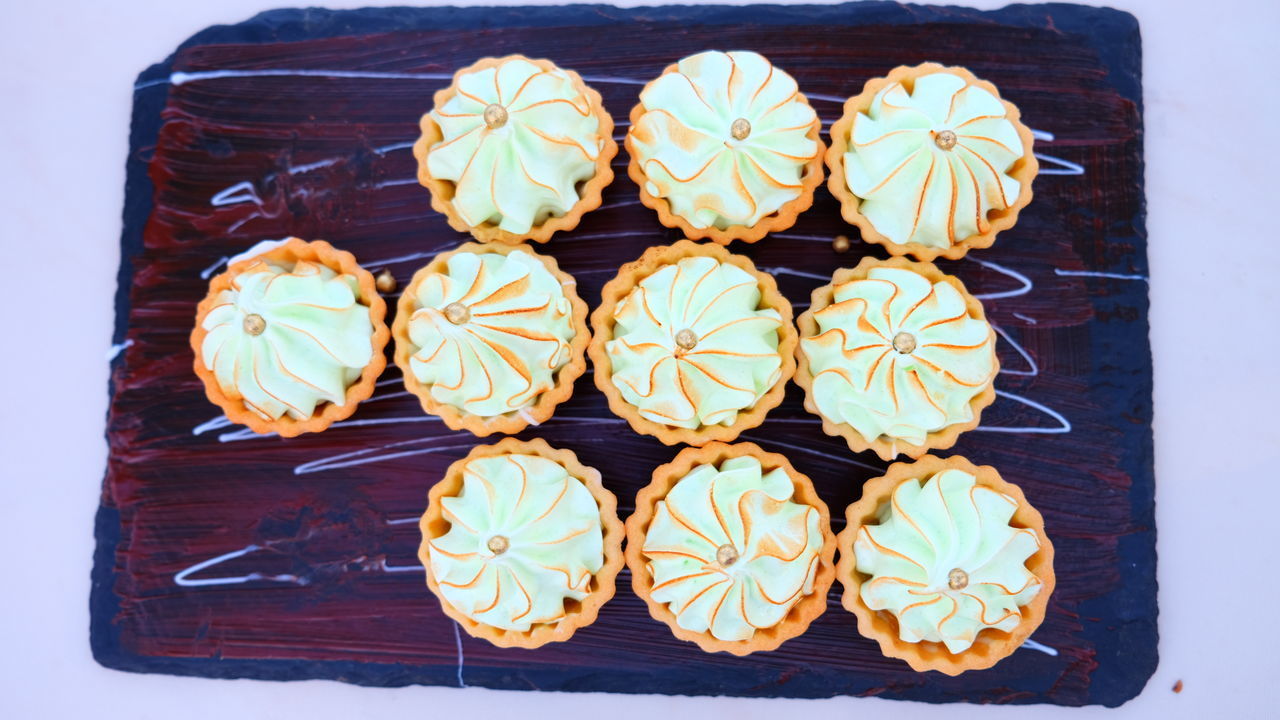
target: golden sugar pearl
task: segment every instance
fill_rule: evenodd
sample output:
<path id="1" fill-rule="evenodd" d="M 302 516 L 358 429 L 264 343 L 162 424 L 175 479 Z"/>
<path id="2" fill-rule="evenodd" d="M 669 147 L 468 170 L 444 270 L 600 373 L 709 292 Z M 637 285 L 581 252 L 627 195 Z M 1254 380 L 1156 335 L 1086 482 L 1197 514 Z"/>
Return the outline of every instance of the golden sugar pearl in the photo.
<path id="1" fill-rule="evenodd" d="M 958 139 L 956 133 L 950 130 L 942 130 L 936 134 L 934 139 L 937 146 L 943 150 L 948 151 L 956 146 Z"/>
<path id="2" fill-rule="evenodd" d="M 467 306 L 459 302 L 451 302 L 443 309 L 443 313 L 450 322 L 456 325 L 465 323 L 470 320 L 470 311 Z"/>
<path id="3" fill-rule="evenodd" d="M 953 590 L 962 590 L 967 587 L 969 580 L 968 574 L 963 570 L 959 568 L 955 568 L 950 571 L 948 575 L 948 587 Z"/>
<path id="4" fill-rule="evenodd" d="M 846 253 L 851 247 L 851 243 L 848 237 L 844 235 L 838 235 L 833 239 L 832 244 L 833 250 L 837 253 Z"/>
<path id="5" fill-rule="evenodd" d="M 698 339 L 695 333 L 690 328 L 685 328 L 676 333 L 675 338 L 675 343 L 680 347 L 686 350 L 691 350 L 697 345 Z"/>
<path id="6" fill-rule="evenodd" d="M 507 122 L 509 117 L 507 109 L 500 104 L 494 103 L 487 105 L 483 112 L 483 118 L 486 125 L 489 129 L 496 129 L 504 126 Z"/>
<path id="7" fill-rule="evenodd" d="M 394 292 L 397 287 L 397 282 L 394 276 L 389 270 L 384 269 L 375 277 L 375 286 L 378 291 L 385 294 Z"/>
<path id="8" fill-rule="evenodd" d="M 733 138 L 740 141 L 745 139 L 751 134 L 751 123 L 745 118 L 740 117 L 733 121 L 730 128 L 730 132 Z"/>
<path id="9" fill-rule="evenodd" d="M 499 555 L 507 551 L 510 545 L 509 541 L 506 537 L 499 535 L 495 535 L 488 540 L 487 545 L 488 549 L 495 555 Z"/>
<path id="10" fill-rule="evenodd" d="M 914 352 L 917 347 L 917 342 L 915 337 L 911 334 L 907 332 L 899 332 L 894 337 L 892 341 L 893 348 L 898 352 L 902 354 L 908 354 Z"/>
<path id="11" fill-rule="evenodd" d="M 248 314 L 243 321 L 243 328 L 246 333 L 255 336 L 261 335 L 266 330 L 266 324 L 265 320 L 261 315 L 255 314 Z"/>
<path id="12" fill-rule="evenodd" d="M 716 561 L 723 567 L 729 567 L 738 561 L 739 555 L 737 549 L 731 544 L 726 544 L 719 547 L 716 552 Z"/>

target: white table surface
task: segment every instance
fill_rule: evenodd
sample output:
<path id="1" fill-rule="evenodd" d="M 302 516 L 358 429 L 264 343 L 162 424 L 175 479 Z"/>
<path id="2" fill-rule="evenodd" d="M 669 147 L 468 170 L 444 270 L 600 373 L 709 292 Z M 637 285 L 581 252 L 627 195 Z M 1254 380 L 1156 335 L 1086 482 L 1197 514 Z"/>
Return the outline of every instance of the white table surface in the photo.
<path id="1" fill-rule="evenodd" d="M 118 257 L 132 83 L 137 73 L 206 25 L 236 22 L 289 0 L 67 2 L 16 0 L 0 8 L 0 244 L 14 290 L 0 315 L 0 376 L 9 381 L 0 402 L 0 533 L 7 560 L 0 588 L 0 718 L 48 718 L 433 717 L 437 718 L 644 717 L 764 718 L 894 713 L 895 718 L 1222 717 L 1276 716 L 1276 600 L 1280 592 L 1276 526 L 1280 524 L 1280 394 L 1274 373 L 1280 368 L 1280 235 L 1275 218 L 1280 202 L 1280 2 L 1121 0 L 1109 3 L 1137 14 L 1143 34 L 1152 339 L 1154 360 L 1161 664 L 1143 694 L 1118 710 L 937 706 L 870 699 L 772 700 L 511 692 L 427 687 L 371 689 L 327 681 L 294 682 L 226 681 L 123 673 L 98 667 L 90 655 L 88 601 L 93 522 L 104 466 L 107 363 Z M 998 7 L 1000 2 L 968 0 L 979 8 Z M 364 3 L 326 2 L 336 8 Z"/>

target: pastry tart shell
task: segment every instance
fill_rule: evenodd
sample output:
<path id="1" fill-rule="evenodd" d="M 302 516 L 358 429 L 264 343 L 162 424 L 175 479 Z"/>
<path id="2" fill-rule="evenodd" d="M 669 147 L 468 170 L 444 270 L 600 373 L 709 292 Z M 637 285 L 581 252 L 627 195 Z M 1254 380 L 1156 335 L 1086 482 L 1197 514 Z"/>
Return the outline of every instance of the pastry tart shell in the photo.
<path id="1" fill-rule="evenodd" d="M 799 215 L 812 206 L 816 188 L 821 184 L 824 176 L 823 159 L 827 147 L 820 137 L 821 121 L 815 114 L 815 118 L 806 136 L 818 144 L 814 157 L 805 163 L 801 179 L 801 194 L 752 226 L 735 225 L 722 229 L 716 227 L 696 228 L 685 219 L 672 211 L 669 200 L 651 195 L 646 189 L 647 176 L 640 164 L 633 146 L 632 134 L 629 129 L 624 143 L 629 154 L 628 175 L 638 186 L 641 203 L 656 212 L 662 225 L 681 230 L 687 238 L 698 240 L 706 239 L 725 246 L 736 240 L 751 243 L 757 242 L 771 232 L 781 231 L 793 226 Z M 647 110 L 642 101 L 632 108 L 629 126 L 633 129 Z M 660 76 L 678 71 L 678 64 L 670 64 Z M 795 98 L 808 105 L 807 97 L 797 90 Z M 645 85 L 642 94 L 657 82 L 656 78 Z"/>
<path id="2" fill-rule="evenodd" d="M 293 437 L 304 433 L 323 431 L 333 423 L 351 417 L 359 403 L 369 398 L 373 393 L 376 381 L 386 366 L 385 348 L 391 334 L 385 322 L 386 303 L 377 291 L 373 275 L 359 265 L 351 253 L 337 249 L 324 240 L 306 241 L 292 236 L 283 244 L 270 250 L 236 262 L 211 280 L 207 295 L 198 305 L 190 342 L 194 354 L 193 369 L 203 384 L 207 398 L 222 409 L 229 420 L 246 426 L 256 433 L 275 433 L 284 437 Z M 247 408 L 242 398 L 230 396 L 222 390 L 213 371 L 207 368 L 202 360 L 202 344 L 208 332 L 201 326 L 209 312 L 218 305 L 218 294 L 232 288 L 232 283 L 237 276 L 261 258 L 284 266 L 304 261 L 322 265 L 340 274 L 353 275 L 358 281 L 362 303 L 369 307 L 372 326 L 372 359 L 353 384 L 347 388 L 345 404 L 341 406 L 328 402 L 320 404 L 311 416 L 302 421 L 285 414 L 275 420 L 267 420 Z"/>
<path id="3" fill-rule="evenodd" d="M 394 362 L 401 369 L 406 389 L 415 395 L 426 413 L 437 416 L 452 430 L 466 430 L 481 438 L 495 433 L 516 434 L 531 424 L 537 425 L 550 418 L 558 405 L 572 396 L 575 382 L 586 369 L 585 351 L 590 338 L 587 322 L 587 306 L 576 291 L 576 279 L 560 269 L 554 258 L 539 254 L 524 244 L 474 243 L 469 242 L 434 257 L 428 264 L 417 271 L 398 300 L 396 315 L 390 331 L 395 341 Z M 410 360 L 415 351 L 409 335 L 409 324 L 415 311 L 416 290 L 429 275 L 446 272 L 449 259 L 456 255 L 468 253 L 508 255 L 518 250 L 522 251 L 538 261 L 559 281 L 572 309 L 571 325 L 575 333 L 569 344 L 570 357 L 566 364 L 556 371 L 554 386 L 538 395 L 534 403 L 520 410 L 489 417 L 481 417 L 435 399 L 430 392 L 430 386 L 419 381 L 412 371 Z"/>
<path id="4" fill-rule="evenodd" d="M 844 104 L 842 116 L 830 128 L 831 144 L 826 151 L 826 165 L 829 171 L 828 188 L 840 203 L 842 215 L 846 222 L 858 227 L 863 241 L 883 245 L 889 253 L 896 256 L 908 255 L 925 262 L 938 258 L 959 259 L 972 249 L 988 248 L 994 243 L 998 233 L 1014 226 L 1020 212 L 1032 199 L 1032 183 L 1038 172 L 1039 164 L 1033 153 L 1033 137 L 1029 128 L 1022 122 L 1019 108 L 1003 99 L 995 85 L 978 78 L 964 67 L 950 67 L 935 63 L 925 63 L 917 66 L 898 66 L 885 77 L 868 80 L 861 93 L 848 99 Z M 1022 143 L 1023 154 L 1006 173 L 1020 182 L 1020 193 L 1006 209 L 989 211 L 986 218 L 989 224 L 987 231 L 958 240 L 947 248 L 935 247 L 916 242 L 896 243 L 878 231 L 869 219 L 859 211 L 861 199 L 852 192 L 845 179 L 844 155 L 848 152 L 852 127 L 856 116 L 870 108 L 877 93 L 888 85 L 900 82 L 909 88 L 917 78 L 934 73 L 951 74 L 987 91 L 1001 102 Z"/>
<path id="5" fill-rule="evenodd" d="M 445 215 L 449 225 L 456 230 L 469 233 L 481 242 L 517 244 L 527 242 L 545 243 L 557 232 L 568 231 L 577 227 L 583 215 L 601 206 L 603 190 L 613 181 L 614 175 L 611 163 L 618 151 L 617 142 L 613 139 L 614 121 L 603 106 L 600 94 L 584 82 L 576 72 L 558 67 L 549 60 L 528 58 L 517 53 L 499 58 L 484 58 L 456 72 L 452 84 L 434 94 L 433 105 L 440 108 L 457 94 L 458 80 L 464 74 L 499 66 L 511 60 L 524 60 L 546 71 L 562 71 L 588 99 L 599 124 L 599 134 L 605 141 L 595 161 L 595 174 L 579 185 L 579 200 L 562 216 L 551 216 L 522 234 L 508 232 L 490 221 L 478 226 L 468 225 L 452 204 L 457 185 L 452 181 L 433 177 L 429 170 L 427 160 L 432 148 L 443 140 L 442 130 L 429 113 L 423 114 L 419 122 L 421 134 L 412 149 L 416 159 L 419 183 L 430 191 L 432 208 Z"/>
<path id="6" fill-rule="evenodd" d="M 970 421 L 948 425 L 927 435 L 924 443 L 918 445 L 880 436 L 870 440 L 849 424 L 833 422 L 820 412 L 813 390 L 814 376 L 802 344 L 797 343 L 795 382 L 805 390 L 804 408 L 822 420 L 822 429 L 827 435 L 844 438 L 853 452 L 874 451 L 882 460 L 893 461 L 899 454 L 918 459 L 930 451 L 952 448 L 962 433 L 979 426 L 981 412 L 995 400 L 994 379 L 999 370 L 999 359 L 994 357 L 992 379 L 985 388 L 971 399 L 969 403 L 973 416 Z M 863 258 L 856 267 L 837 269 L 830 283 L 813 290 L 810 308 L 798 317 L 797 324 L 801 340 L 819 335 L 819 327 L 815 313 L 834 303 L 835 288 L 848 282 L 866 279 L 872 269 L 884 267 L 910 270 L 924 277 L 932 284 L 944 282 L 956 289 L 964 299 L 970 317 L 987 322 L 982 303 L 966 290 L 958 279 L 943 272 L 931 263 L 912 261 L 899 256 L 884 260 L 868 256 Z M 996 340 L 995 330 L 991 329 L 988 333 L 994 348 Z"/>
<path id="7" fill-rule="evenodd" d="M 795 353 L 798 342 L 791 305 L 780 293 L 773 276 L 758 270 L 749 258 L 731 253 L 722 246 L 682 240 L 668 246 L 655 246 L 647 249 L 639 259 L 622 266 L 617 275 L 602 288 L 602 302 L 590 316 L 593 332 L 588 352 L 594 367 L 594 382 L 607 399 L 611 410 L 629 423 L 636 432 L 655 437 L 667 445 L 685 444 L 699 446 L 713 441 L 730 442 L 742 432 L 762 424 L 768 412 L 782 401 L 788 381 L 793 377 L 796 368 Z M 643 417 L 638 408 L 627 401 L 612 380 L 613 365 L 605 344 L 614 339 L 614 313 L 618 304 L 644 279 L 666 266 L 675 264 L 685 257 L 706 257 L 737 266 L 757 278 L 761 297 L 759 308 L 770 307 L 778 312 L 782 322 L 778 330 L 778 352 L 781 358 L 780 377 L 751 407 L 741 410 L 732 424 L 683 428 L 663 424 Z"/>
<path id="8" fill-rule="evenodd" d="M 631 572 L 633 591 L 645 601 L 652 617 L 668 625 L 676 638 L 695 643 L 706 652 L 726 652 L 739 656 L 776 649 L 785 641 L 803 634 L 812 622 L 826 610 L 828 593 L 836 572 L 834 561 L 836 539 L 830 528 L 830 516 L 827 506 L 818 495 L 810 479 L 796 470 L 784 456 L 767 452 L 751 442 L 731 444 L 716 442 L 704 446 L 684 448 L 671 462 L 655 468 L 650 483 L 637 494 L 634 513 L 626 520 L 626 563 Z M 759 460 L 765 473 L 782 468 L 792 480 L 794 489 L 792 501 L 814 507 L 819 513 L 819 525 L 823 538 L 812 592 L 799 600 L 778 624 L 766 629 L 758 629 L 750 639 L 727 642 L 716 638 L 709 632 L 696 632 L 679 627 L 675 614 L 666 605 L 652 598 L 653 582 L 643 550 L 646 536 L 659 502 L 695 467 L 708 464 L 718 467 L 728 459 L 751 455 Z"/>
<path id="9" fill-rule="evenodd" d="M 451 464 L 444 476 L 429 492 L 428 505 L 418 524 L 423 538 L 417 555 L 425 569 L 427 585 L 440 602 L 444 613 L 462 627 L 471 636 L 484 639 L 500 647 L 535 648 L 550 642 L 567 641 L 578 629 L 594 623 L 601 607 L 615 595 L 616 576 L 623 566 L 622 546 L 624 527 L 617 515 L 616 497 L 602 485 L 600 472 L 581 463 L 572 451 L 553 448 L 540 438 L 524 441 L 513 438 L 505 438 L 496 444 L 477 446 L 464 458 Z M 557 622 L 536 624 L 527 631 L 507 630 L 476 621 L 456 609 L 446 600 L 432 572 L 428 543 L 450 531 L 451 522 L 443 516 L 442 498 L 455 496 L 463 490 L 464 466 L 475 458 L 502 456 L 510 454 L 538 455 L 559 464 L 586 487 L 599 506 L 603 539 L 604 563 L 593 576 L 589 595 L 581 601 L 566 598 L 566 616 Z"/>
<path id="10" fill-rule="evenodd" d="M 883 476 L 872 479 L 863 486 L 861 499 L 847 507 L 847 525 L 836 537 L 840 555 L 835 571 L 843 587 L 842 605 L 857 617 L 858 633 L 877 642 L 884 656 L 905 660 L 915 671 L 934 670 L 952 676 L 968 671 L 989 668 L 1015 651 L 1042 623 L 1056 580 L 1053 565 L 1054 549 L 1046 533 L 1042 516 L 1027 500 L 1019 487 L 1006 481 L 991 466 L 976 466 L 960 455 L 943 458 L 927 455 L 912 463 L 894 462 Z M 873 611 L 862 600 L 859 587 L 871 576 L 857 571 L 854 544 L 858 530 L 865 525 L 879 524 L 878 509 L 891 498 L 894 490 L 905 481 L 927 477 L 952 468 L 974 475 L 978 484 L 1012 497 L 1018 504 L 1009 525 L 1034 530 L 1040 541 L 1040 549 L 1025 562 L 1026 568 L 1042 582 L 1041 589 L 1031 602 L 1020 608 L 1022 619 L 1010 633 L 990 627 L 981 630 L 970 648 L 959 654 L 952 654 L 943 643 L 926 641 L 912 643 L 899 639 L 897 619 L 887 611 Z"/>

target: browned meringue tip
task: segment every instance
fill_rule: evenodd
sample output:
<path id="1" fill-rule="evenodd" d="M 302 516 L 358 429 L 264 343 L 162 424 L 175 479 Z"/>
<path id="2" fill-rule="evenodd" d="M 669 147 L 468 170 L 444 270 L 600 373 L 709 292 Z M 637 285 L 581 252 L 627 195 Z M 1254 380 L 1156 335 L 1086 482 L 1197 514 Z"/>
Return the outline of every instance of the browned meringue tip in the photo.
<path id="1" fill-rule="evenodd" d="M 425 413 L 439 417 L 451 430 L 466 430 L 481 438 L 495 433 L 516 434 L 531 425 L 537 425 L 551 418 L 557 406 L 572 396 L 575 382 L 586 370 L 586 350 L 591 336 L 587 323 L 587 306 L 577 292 L 577 283 L 573 277 L 560 269 L 555 258 L 537 253 L 529 245 L 498 243 L 474 243 L 468 242 L 448 252 L 440 253 L 416 272 L 398 300 L 396 316 L 391 328 L 391 334 L 394 338 L 394 363 L 401 369 L 406 389 L 418 398 Z M 412 372 L 410 361 L 415 351 L 409 335 L 409 324 L 415 309 L 416 288 L 430 275 L 444 271 L 450 258 L 465 253 L 493 253 L 506 255 L 520 250 L 537 260 L 558 280 L 572 308 L 571 324 L 575 333 L 569 345 L 570 360 L 555 373 L 555 385 L 539 395 L 532 405 L 521 410 L 487 418 L 474 415 L 446 403 L 439 402 L 431 395 L 430 386 L 422 384 Z"/>
<path id="2" fill-rule="evenodd" d="M 814 157 L 806 163 L 801 180 L 801 195 L 751 226 L 735 225 L 722 229 L 714 227 L 696 228 L 681 216 L 672 212 L 670 204 L 666 199 L 653 196 L 646 190 L 647 176 L 637 159 L 633 146 L 632 130 L 647 111 L 642 101 L 632 108 L 629 119 L 630 125 L 624 143 L 629 156 L 628 175 L 639 187 L 639 196 L 642 204 L 656 212 L 662 225 L 681 230 L 688 239 L 699 240 L 705 239 L 725 246 L 736 240 L 748 243 L 757 242 L 770 233 L 784 230 L 794 225 L 799 215 L 812 206 L 815 191 L 824 178 L 823 158 L 827 147 L 820 137 L 821 119 L 816 117 L 806 136 L 818 144 Z M 668 65 L 658 77 L 678 71 L 678 63 Z M 796 97 L 806 105 L 810 104 L 804 94 L 797 91 Z M 656 77 L 642 89 L 641 95 L 657 81 Z"/>
<path id="3" fill-rule="evenodd" d="M 969 402 L 973 417 L 969 422 L 952 424 L 927 435 L 924 443 L 917 445 L 882 437 L 868 439 L 849 424 L 833 422 L 824 416 L 818 407 L 813 390 L 814 377 L 801 340 L 814 337 L 820 333 L 816 313 L 833 304 L 836 287 L 852 281 L 866 279 L 872 269 L 882 267 L 905 269 L 915 272 L 933 283 L 944 282 L 955 288 L 964 299 L 970 317 L 987 322 L 982 303 L 967 291 L 959 279 L 945 273 L 930 262 L 915 262 L 899 256 L 884 261 L 867 255 L 853 268 L 842 268 L 835 271 L 831 282 L 814 290 L 809 308 L 796 319 L 800 337 L 797 342 L 795 382 L 805 391 L 804 408 L 822 420 L 822 431 L 829 436 L 844 438 L 852 452 L 874 451 L 882 460 L 891 461 L 901 454 L 914 459 L 921 457 L 931 450 L 944 450 L 953 447 L 960 435 L 979 426 L 982 411 L 995 400 L 994 378 L 999 369 L 999 358 L 993 358 L 995 372 L 992 382 Z M 993 328 L 989 334 L 994 347 L 996 336 Z"/>
<path id="4" fill-rule="evenodd" d="M 452 205 L 457 186 L 451 181 L 433 177 L 428 168 L 427 159 L 433 147 L 443 139 L 442 130 L 427 112 L 422 115 L 419 122 L 421 134 L 411 149 L 417 161 L 419 183 L 430 191 L 432 208 L 444 215 L 453 229 L 470 234 L 481 242 L 517 244 L 526 242 L 545 243 L 557 232 L 570 231 L 577 227 L 585 213 L 595 210 L 601 205 L 603 191 L 614 179 L 612 161 L 618 151 L 617 142 L 613 139 L 614 121 L 603 106 L 600 94 L 584 82 L 578 73 L 557 66 L 549 60 L 528 58 L 518 53 L 506 56 L 484 58 L 456 72 L 450 85 L 436 92 L 433 98 L 433 107 L 441 107 L 457 93 L 459 80 L 464 74 L 492 67 L 497 67 L 511 60 L 525 60 L 546 71 L 562 71 L 570 78 L 571 82 L 585 94 L 599 122 L 599 134 L 606 140 L 596 159 L 596 173 L 579 188 L 579 200 L 563 216 L 551 217 L 522 234 L 508 232 L 490 222 L 477 226 L 469 225 Z"/>
<path id="5" fill-rule="evenodd" d="M 496 444 L 477 446 L 464 458 L 451 464 L 442 479 L 431 488 L 426 509 L 419 522 L 422 539 L 418 552 L 419 559 L 426 571 L 426 584 L 440 602 L 444 612 L 471 636 L 484 639 L 500 647 L 536 648 L 548 643 L 569 640 L 578 629 L 592 624 L 597 618 L 600 608 L 615 595 L 616 577 L 624 563 L 622 546 L 625 530 L 617 514 L 617 498 L 603 486 L 599 471 L 581 463 L 573 451 L 553 448 L 540 438 L 524 441 L 513 438 L 505 438 Z M 581 601 L 565 599 L 565 617 L 555 623 L 536 624 L 527 631 L 506 630 L 475 621 L 449 604 L 442 593 L 431 569 L 428 543 L 450 531 L 451 523 L 444 515 L 442 499 L 459 495 L 463 487 L 464 468 L 472 459 L 511 454 L 528 454 L 541 456 L 560 465 L 587 488 L 599 506 L 603 535 L 604 562 L 600 570 L 593 575 L 589 595 Z"/>
<path id="6" fill-rule="evenodd" d="M 885 77 L 868 80 L 860 94 L 851 97 L 845 102 L 842 115 L 830 128 L 831 145 L 826 149 L 825 160 L 829 173 L 828 188 L 840 203 L 842 217 L 849 223 L 858 227 L 865 242 L 883 245 L 890 254 L 897 256 L 908 255 L 925 262 L 941 257 L 954 260 L 963 257 L 969 250 L 988 248 L 995 242 L 997 234 L 1014 226 L 1020 212 L 1032 199 L 1032 182 L 1038 172 L 1039 164 L 1033 153 L 1034 139 L 1030 130 L 1022 121 L 1019 108 L 1002 98 L 995 85 L 978 78 L 964 67 L 950 67 L 935 63 L 925 63 L 915 66 L 898 66 Z M 909 87 L 917 78 L 934 73 L 947 73 L 961 78 L 970 84 L 986 90 L 1002 103 L 1022 142 L 1023 154 L 1007 173 L 1020 182 L 1020 194 L 1008 208 L 988 212 L 989 230 L 962 239 L 946 248 L 927 246 L 919 242 L 896 243 L 878 231 L 867 217 L 859 211 L 861 200 L 849 189 L 845 179 L 844 155 L 848 152 L 850 134 L 855 117 L 870 108 L 876 94 L 886 86 L 900 82 Z"/>
<path id="7" fill-rule="evenodd" d="M 843 587 L 842 605 L 856 617 L 859 634 L 879 643 L 883 655 L 904 660 L 916 671 L 934 670 L 952 676 L 971 670 L 989 668 L 1018 649 L 1042 623 L 1056 580 L 1053 566 L 1054 548 L 1046 533 L 1042 516 L 1027 500 L 1019 487 L 1004 480 L 992 466 L 976 466 L 963 456 L 940 457 L 925 455 L 915 462 L 891 464 L 885 474 L 864 483 L 861 499 L 846 508 L 846 527 L 836 536 L 839 553 L 836 575 Z M 1022 620 L 1010 633 L 988 627 L 980 631 L 973 646 L 960 654 L 952 654 L 943 643 L 925 641 L 913 643 L 899 639 L 897 619 L 889 612 L 871 610 L 861 599 L 860 588 L 869 576 L 856 570 L 856 558 L 853 548 L 859 528 L 879 523 L 878 512 L 899 485 L 909 480 L 926 478 L 949 469 L 961 470 L 974 476 L 980 485 L 1012 497 L 1018 504 L 1010 523 L 1013 527 L 1033 529 L 1041 542 L 1040 549 L 1026 561 L 1026 568 L 1042 582 L 1042 589 L 1031 602 L 1021 608 Z"/>
<path id="8" fill-rule="evenodd" d="M 828 592 L 837 573 L 833 562 L 836 549 L 836 539 L 830 528 L 830 516 L 827 506 L 818 495 L 810 479 L 796 470 L 783 455 L 766 452 L 750 441 L 732 444 L 712 442 L 702 447 L 687 447 L 680 451 L 672 461 L 655 469 L 650 483 L 637 494 L 634 513 L 626 520 L 626 563 L 631 572 L 633 591 L 645 601 L 652 617 L 666 624 L 677 638 L 695 643 L 706 652 L 726 652 L 739 656 L 776 649 L 783 643 L 804 633 L 812 622 L 826 610 Z M 793 482 L 795 502 L 811 506 L 819 513 L 823 542 L 812 592 L 802 598 L 778 624 L 766 629 L 759 629 L 749 640 L 727 641 L 717 639 L 708 632 L 695 632 L 679 627 L 675 615 L 666 605 L 652 598 L 653 582 L 643 550 L 646 535 L 657 509 L 657 503 L 665 498 L 674 486 L 697 466 L 709 464 L 717 467 L 727 460 L 743 456 L 756 457 L 765 473 L 782 468 Z"/>
<path id="9" fill-rule="evenodd" d="M 189 341 L 194 354 L 193 369 L 202 382 L 208 399 L 220 407 L 231 422 L 244 425 L 256 433 L 276 433 L 283 437 L 294 437 L 303 433 L 323 431 L 333 423 L 351 417 L 359 403 L 372 396 L 377 378 L 386 367 L 384 350 L 391 334 L 385 322 L 386 304 L 378 292 L 373 275 L 359 265 L 351 253 L 337 249 L 324 240 L 306 241 L 292 236 L 282 244 L 264 252 L 234 263 L 210 281 L 206 297 L 198 304 L 194 325 Z M 217 297 L 222 291 L 230 289 L 235 278 L 254 263 L 264 259 L 283 265 L 305 261 L 323 265 L 340 274 L 348 274 L 357 278 L 362 301 L 370 308 L 370 318 L 374 331 L 372 338 L 372 359 L 355 382 L 347 388 L 345 403 L 340 406 L 326 401 L 308 418 L 300 420 L 284 415 L 275 420 L 267 420 L 247 408 L 242 398 L 234 398 L 223 392 L 213 372 L 205 367 L 201 357 L 202 345 L 208 332 L 201 326 L 208 313 L 218 304 Z"/>
<path id="10" fill-rule="evenodd" d="M 626 420 L 636 432 L 655 437 L 667 445 L 687 444 L 698 446 L 714 441 L 731 442 L 742 432 L 762 424 L 768 412 L 782 401 L 787 384 L 795 372 L 795 349 L 798 342 L 790 302 L 779 292 L 773 275 L 759 271 L 749 258 L 731 253 L 719 245 L 682 240 L 668 246 L 655 246 L 646 250 L 640 258 L 622 266 L 618 274 L 603 287 L 601 305 L 590 315 L 593 332 L 588 350 L 594 369 L 594 382 L 607 399 L 612 413 Z M 732 425 L 703 426 L 698 428 L 680 428 L 658 423 L 643 417 L 635 406 L 625 400 L 612 380 L 612 363 L 605 345 L 614 338 L 614 313 L 618 305 L 642 280 L 665 266 L 677 263 L 684 257 L 708 256 L 720 262 L 735 265 L 757 278 L 761 294 L 760 307 L 774 308 L 781 317 L 778 351 L 782 359 L 779 378 L 750 408 L 740 411 Z"/>

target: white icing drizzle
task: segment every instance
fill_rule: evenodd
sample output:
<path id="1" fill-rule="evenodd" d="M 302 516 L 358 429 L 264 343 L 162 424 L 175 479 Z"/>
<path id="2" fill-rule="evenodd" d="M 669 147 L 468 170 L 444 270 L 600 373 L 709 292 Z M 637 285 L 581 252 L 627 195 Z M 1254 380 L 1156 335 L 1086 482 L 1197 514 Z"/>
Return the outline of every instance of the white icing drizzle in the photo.
<path id="1" fill-rule="evenodd" d="M 1039 374 L 1039 369 L 1037 364 L 1033 358 L 1020 343 L 1016 341 L 1002 328 L 994 323 L 989 322 L 992 328 L 1007 342 L 1011 345 L 1014 349 L 1028 364 L 1029 369 L 1025 370 L 1016 370 L 1001 366 L 999 373 L 1022 376 L 1034 377 Z"/>
<path id="2" fill-rule="evenodd" d="M 216 207 L 251 202 L 261 207 L 262 201 L 253 184 L 248 181 L 240 181 L 219 191 L 211 197 L 210 204 Z"/>
<path id="3" fill-rule="evenodd" d="M 1036 152 L 1032 154 L 1043 163 L 1047 163 L 1054 167 L 1046 167 L 1042 164 L 1038 171 L 1038 175 L 1068 175 L 1073 176 L 1086 174 L 1083 166 L 1070 161 L 1045 154 Z"/>
<path id="4" fill-rule="evenodd" d="M 239 584 L 255 581 L 264 581 L 304 585 L 309 584 L 309 579 L 291 574 L 267 574 L 254 572 L 239 576 L 192 579 L 190 576 L 230 560 L 250 554 L 262 549 L 260 545 L 250 544 L 238 550 L 232 551 L 189 566 L 174 575 L 174 583 L 183 587 L 196 587 Z"/>
<path id="5" fill-rule="evenodd" d="M 1054 268 L 1054 273 L 1059 276 L 1080 277 L 1094 277 L 1125 280 L 1138 280 L 1150 282 L 1148 276 L 1137 274 L 1127 274 L 1103 272 L 1091 271 L 1071 271 Z"/>
<path id="6" fill-rule="evenodd" d="M 457 670 L 456 675 L 459 688 L 464 688 L 468 687 L 463 678 L 464 660 L 463 648 L 459 624 L 455 621 L 453 624 L 457 656 Z"/>
<path id="7" fill-rule="evenodd" d="M 1063 415 L 1047 406 L 1014 393 L 995 388 L 996 396 L 1006 398 L 1038 410 L 1059 422 L 1060 426 L 1055 428 L 1035 427 L 1013 427 L 980 425 L 973 430 L 978 431 L 1035 434 L 1062 434 L 1071 432 L 1073 426 Z"/>
<path id="8" fill-rule="evenodd" d="M 122 353 L 121 352 L 135 344 L 134 339 L 127 339 L 124 341 L 110 346 L 106 354 L 106 359 L 109 363 Z"/>
<path id="9" fill-rule="evenodd" d="M 1026 639 L 1023 643 L 1021 647 L 1028 649 L 1036 650 L 1055 657 L 1059 655 L 1059 652 L 1055 649 L 1051 647 L 1030 639 Z"/>
<path id="10" fill-rule="evenodd" d="M 1030 293 L 1034 286 L 1033 282 L 1026 276 L 1016 271 L 990 261 L 977 259 L 971 255 L 966 255 L 965 259 L 976 263 L 1019 281 L 1023 286 L 1013 290 L 974 294 L 975 299 L 986 300 L 1017 297 Z"/>
<path id="11" fill-rule="evenodd" d="M 194 427 L 192 431 L 192 435 L 199 435 L 212 430 L 225 428 L 233 424 L 225 415 L 220 415 Z"/>
<path id="12" fill-rule="evenodd" d="M 227 262 L 228 257 L 224 256 L 221 257 L 208 267 L 201 271 L 200 278 L 207 281 L 213 274 Z"/>

